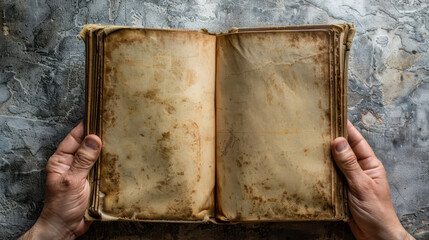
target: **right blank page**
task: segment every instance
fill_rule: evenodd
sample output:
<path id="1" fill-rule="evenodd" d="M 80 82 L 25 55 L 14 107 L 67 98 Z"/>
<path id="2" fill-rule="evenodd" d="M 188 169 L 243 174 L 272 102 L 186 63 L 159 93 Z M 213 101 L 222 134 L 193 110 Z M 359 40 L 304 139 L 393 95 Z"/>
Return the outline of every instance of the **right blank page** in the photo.
<path id="1" fill-rule="evenodd" d="M 343 194 L 336 186 L 339 176 L 331 159 L 330 148 L 334 125 L 331 94 L 334 54 L 333 46 L 342 41 L 332 38 L 332 31 L 324 30 L 291 31 L 247 32 L 217 36 L 217 74 L 216 95 L 217 133 L 216 137 L 217 165 L 217 217 L 222 220 L 237 221 L 280 221 L 345 219 L 344 213 L 338 213 L 338 204 L 344 201 Z M 337 58 L 344 56 L 338 53 Z"/>

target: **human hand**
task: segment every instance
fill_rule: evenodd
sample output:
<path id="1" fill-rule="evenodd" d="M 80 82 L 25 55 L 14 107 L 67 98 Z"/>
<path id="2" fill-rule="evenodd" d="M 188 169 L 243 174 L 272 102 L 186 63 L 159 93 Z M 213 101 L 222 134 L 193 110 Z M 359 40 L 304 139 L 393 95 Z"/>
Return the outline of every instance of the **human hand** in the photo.
<path id="1" fill-rule="evenodd" d="M 337 165 L 346 177 L 349 189 L 348 195 L 349 207 L 353 217 L 349 224 L 354 236 L 358 239 L 414 239 L 402 226 L 394 210 L 392 202 L 388 183 L 385 170 L 382 163 L 378 160 L 370 146 L 354 126 L 348 121 L 347 127 L 348 133 L 348 141 L 342 137 L 336 138 L 332 143 L 332 152 Z"/>
<path id="2" fill-rule="evenodd" d="M 89 135 L 82 141 L 84 135 L 82 122 L 71 131 L 61 143 L 56 151 L 50 158 L 47 163 L 46 170 L 46 189 L 44 206 L 40 216 L 33 227 L 19 239 L 72 239 L 85 233 L 88 229 L 91 223 L 84 221 L 83 216 L 88 203 L 90 187 L 86 178 L 92 166 L 97 159 L 99 155 L 102 144 L 100 138 L 95 135 Z"/>

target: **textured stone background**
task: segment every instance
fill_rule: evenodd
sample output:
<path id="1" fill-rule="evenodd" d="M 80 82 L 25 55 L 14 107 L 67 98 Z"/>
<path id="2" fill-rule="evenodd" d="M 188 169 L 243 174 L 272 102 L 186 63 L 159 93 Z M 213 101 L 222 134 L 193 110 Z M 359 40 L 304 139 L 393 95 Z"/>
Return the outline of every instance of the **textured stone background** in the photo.
<path id="1" fill-rule="evenodd" d="M 357 31 L 350 56 L 349 85 L 349 118 L 362 132 L 386 167 L 395 208 L 405 228 L 418 239 L 429 239 L 429 143 L 428 139 L 429 95 L 429 37 L 429 1 L 419 0 L 361 0 L 312 0 L 290 1 L 272 0 L 268 1 L 246 0 L 201 0 L 181 1 L 177 0 L 145 1 L 121 0 L 0 0 L 0 224 L 0 239 L 7 239 L 19 236 L 34 223 L 42 207 L 46 161 L 66 133 L 82 119 L 84 112 L 84 43 L 77 40 L 77 34 L 85 23 L 117 24 L 158 28 L 182 28 L 197 29 L 205 27 L 214 32 L 227 30 L 234 27 L 351 22 L 355 24 Z M 191 238 L 234 238 L 347 239 L 352 238 L 345 223 L 268 223 L 251 225 L 218 226 L 210 224 L 147 224 L 125 223 L 95 223 L 82 239 L 94 238 L 133 239 L 144 237 L 150 239 Z"/>

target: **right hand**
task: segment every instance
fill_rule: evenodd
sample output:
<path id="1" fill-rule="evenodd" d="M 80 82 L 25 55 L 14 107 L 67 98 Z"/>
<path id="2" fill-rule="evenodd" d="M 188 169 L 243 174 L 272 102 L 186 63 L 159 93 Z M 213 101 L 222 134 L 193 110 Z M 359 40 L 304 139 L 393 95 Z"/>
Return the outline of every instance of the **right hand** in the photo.
<path id="1" fill-rule="evenodd" d="M 346 177 L 349 189 L 348 196 L 349 205 L 353 218 L 349 223 L 351 229 L 354 235 L 358 239 L 414 239 L 402 226 L 394 210 L 392 202 L 388 183 L 385 170 L 382 163 L 378 160 L 370 146 L 354 126 L 349 121 L 347 127 L 349 137 L 348 141 L 342 137 L 336 138 L 332 143 L 332 150 L 333 156 L 337 165 Z"/>

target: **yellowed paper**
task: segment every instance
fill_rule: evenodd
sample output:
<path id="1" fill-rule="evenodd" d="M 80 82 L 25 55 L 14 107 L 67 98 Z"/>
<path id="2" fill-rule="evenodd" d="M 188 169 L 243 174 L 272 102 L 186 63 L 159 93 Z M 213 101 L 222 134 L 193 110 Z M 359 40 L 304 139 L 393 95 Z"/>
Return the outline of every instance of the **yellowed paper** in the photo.
<path id="1" fill-rule="evenodd" d="M 125 219 L 197 220 L 209 216 L 213 216 L 214 207 L 215 155 L 214 149 L 215 129 L 214 91 L 215 83 L 215 37 L 195 32 L 140 29 L 122 29 L 110 33 L 104 40 L 104 79 L 102 91 L 102 134 L 103 146 L 101 166 L 100 201 L 100 209 L 104 219 L 114 219 L 119 217 Z"/>
<path id="2" fill-rule="evenodd" d="M 331 34 L 325 30 L 299 31 L 244 33 L 218 36 L 218 58 L 216 107 L 217 115 L 217 217 L 224 220 L 249 221 L 319 220 L 335 218 L 335 203 L 340 200 L 334 193 L 334 164 L 331 160 L 330 150 L 331 132 L 330 81 L 330 70 Z"/>
<path id="3" fill-rule="evenodd" d="M 113 220 L 195 222 L 207 221 L 209 217 L 230 221 L 273 221 L 346 220 L 348 216 L 345 184 L 330 158 L 329 143 L 335 136 L 345 136 L 347 59 L 354 30 L 351 24 L 235 29 L 215 35 L 202 31 L 147 29 L 118 26 L 86 25 L 81 34 L 87 46 L 86 87 L 86 132 L 101 135 L 103 142 L 102 156 L 90 172 L 91 199 L 85 219 L 108 221 Z M 217 115 L 215 121 L 215 77 Z"/>

